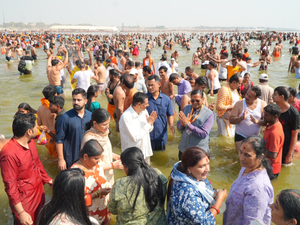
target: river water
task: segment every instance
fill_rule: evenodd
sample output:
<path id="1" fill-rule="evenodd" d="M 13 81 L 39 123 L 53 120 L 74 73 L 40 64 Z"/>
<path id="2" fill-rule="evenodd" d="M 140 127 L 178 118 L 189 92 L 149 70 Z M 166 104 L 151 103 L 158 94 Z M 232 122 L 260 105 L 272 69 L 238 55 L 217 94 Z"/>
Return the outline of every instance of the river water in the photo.
<path id="1" fill-rule="evenodd" d="M 0 106 L 0 133 L 4 134 L 6 138 L 12 138 L 12 132 L 11 128 L 13 116 L 17 110 L 17 106 L 22 102 L 26 102 L 36 109 L 40 106 L 40 99 L 43 98 L 42 91 L 44 87 L 48 85 L 46 73 L 46 55 L 40 48 L 37 51 L 39 58 L 33 66 L 33 71 L 32 75 L 20 76 L 17 70 L 18 61 L 7 63 L 5 59 L 5 55 L 0 56 L 0 91 L 1 95 Z M 234 140 L 227 138 L 218 136 L 216 123 L 215 121 L 210 134 L 211 170 L 207 178 L 211 181 L 213 187 L 217 189 L 225 188 L 229 191 L 231 185 L 237 177 L 241 167 L 237 153 L 234 146 Z M 295 74 L 287 73 L 290 56 L 288 49 L 292 47 L 288 41 L 284 42 L 283 57 L 276 61 L 273 61 L 268 70 L 269 80 L 269 85 L 275 88 L 276 86 L 283 85 L 298 88 L 298 80 L 294 78 Z M 178 145 L 181 137 L 181 133 L 177 131 L 173 137 L 170 131 L 167 146 L 165 152 L 155 152 L 151 158 L 152 166 L 157 168 L 163 172 L 167 178 L 171 172 L 173 165 L 178 161 Z M 292 166 L 282 168 L 279 178 L 272 182 L 276 196 L 281 190 L 289 188 L 299 189 L 300 185 L 300 180 L 298 176 L 300 172 L 300 164 L 299 155 L 295 154 Z M 175 45 L 174 50 L 179 50 L 179 73 L 184 72 L 185 67 L 192 64 L 192 55 L 197 47 L 201 46 L 198 40 L 194 39 L 191 42 L 191 51 L 187 51 L 179 45 Z M 47 153 L 47 149 L 43 146 L 38 146 L 38 151 L 42 162 L 46 170 L 51 177 L 55 178 L 59 172 L 57 165 L 57 160 Z M 12 217 L 4 187 L 3 182 L 0 182 L 0 224 L 12 224 Z M 120 154 L 120 135 L 115 132 L 115 124 L 113 120 L 110 125 L 112 132 L 110 139 L 115 153 Z M 252 62 L 257 62 L 260 56 L 254 53 L 258 48 L 260 41 L 250 41 L 249 53 L 252 58 Z M 64 89 L 66 96 L 65 110 L 72 109 L 70 84 L 68 83 Z M 251 69 L 251 79 L 256 85 L 258 82 L 258 78 L 261 73 L 257 67 Z M 157 64 L 163 53 L 161 48 L 156 47 L 152 52 L 152 56 Z M 103 108 L 107 108 L 107 102 L 106 97 L 102 94 L 97 100 Z M 45 187 L 46 195 L 46 200 L 51 199 L 52 191 L 47 184 Z M 135 61 L 139 59 L 140 63 L 145 56 L 145 51 L 141 49 L 139 57 L 131 57 Z M 123 171 L 115 171 L 116 179 L 125 175 Z M 205 75 L 205 71 L 194 66 L 196 73 Z M 217 215 L 217 224 L 222 224 L 222 217 Z M 208 102 L 216 102 L 216 97 L 209 97 Z M 273 42 L 270 52 L 272 52 L 275 43 Z M 167 52 L 169 62 L 171 52 Z M 143 44 L 144 49 L 146 41 L 140 40 Z M 219 51 L 220 42 L 217 46 Z M 111 224 L 115 224 L 113 219 Z M 177 122 L 178 117 L 174 118 Z"/>

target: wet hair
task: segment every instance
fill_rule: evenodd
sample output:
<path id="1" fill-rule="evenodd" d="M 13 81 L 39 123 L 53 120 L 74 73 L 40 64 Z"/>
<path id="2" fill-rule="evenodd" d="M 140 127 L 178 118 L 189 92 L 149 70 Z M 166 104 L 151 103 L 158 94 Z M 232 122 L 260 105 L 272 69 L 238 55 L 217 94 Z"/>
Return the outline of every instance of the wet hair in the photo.
<path id="1" fill-rule="evenodd" d="M 264 107 L 264 111 L 269 113 L 273 116 L 275 116 L 275 115 L 279 118 L 281 114 L 281 108 L 276 104 L 270 104 Z"/>
<path id="2" fill-rule="evenodd" d="M 124 74 L 123 76 L 123 80 L 122 82 L 127 88 L 132 89 L 134 87 L 134 83 L 135 83 L 134 79 L 131 75 L 127 74 Z"/>
<path id="3" fill-rule="evenodd" d="M 170 83 L 171 82 L 180 76 L 176 73 L 172 73 L 169 78 Z"/>
<path id="4" fill-rule="evenodd" d="M 57 59 L 53 59 L 51 62 L 52 67 L 53 66 L 56 66 L 59 62 L 59 60 Z"/>
<path id="5" fill-rule="evenodd" d="M 72 96 L 76 95 L 81 94 L 84 99 L 88 98 L 87 97 L 87 94 L 85 90 L 81 88 L 77 88 L 72 91 Z"/>
<path id="6" fill-rule="evenodd" d="M 79 59 L 75 61 L 75 65 L 78 67 L 79 67 L 81 63 L 81 59 L 80 61 Z"/>
<path id="7" fill-rule="evenodd" d="M 159 69 L 159 71 L 162 70 L 165 72 L 167 72 L 168 68 L 165 66 L 161 66 Z"/>
<path id="8" fill-rule="evenodd" d="M 254 151 L 256 155 L 256 158 L 260 158 L 262 159 L 261 164 L 267 171 L 268 177 L 269 175 L 270 180 L 272 180 L 275 178 L 273 172 L 272 166 L 270 165 L 269 160 L 265 157 L 266 151 L 266 147 L 265 142 L 263 138 L 258 136 L 250 136 L 248 137 L 242 141 L 242 145 L 246 143 L 250 145 Z M 264 153 L 264 157 L 263 155 Z"/>
<path id="9" fill-rule="evenodd" d="M 223 52 L 222 55 L 226 57 L 224 58 L 228 58 L 228 53 L 227 52 Z"/>
<path id="10" fill-rule="evenodd" d="M 57 90 L 55 86 L 53 85 L 49 85 L 45 87 L 42 92 L 45 98 L 45 99 L 49 99 L 51 97 L 55 96 L 57 94 Z"/>
<path id="11" fill-rule="evenodd" d="M 102 123 L 106 121 L 111 117 L 109 113 L 107 112 L 108 111 L 102 108 L 97 108 L 99 109 L 94 110 L 92 114 L 91 119 L 87 124 L 86 122 L 86 130 L 89 130 L 93 125 L 94 120 L 97 124 Z"/>
<path id="12" fill-rule="evenodd" d="M 198 89 L 194 90 L 191 92 L 191 97 L 194 95 L 198 95 L 198 93 L 201 97 L 202 99 L 203 97 L 203 91 Z"/>
<path id="13" fill-rule="evenodd" d="M 112 60 L 109 58 L 107 58 L 106 61 L 106 63 L 112 63 Z"/>
<path id="14" fill-rule="evenodd" d="M 194 72 L 194 68 L 190 66 L 188 66 L 184 69 L 191 72 Z"/>
<path id="15" fill-rule="evenodd" d="M 179 162 L 177 169 L 179 169 L 177 170 L 183 173 L 187 173 L 188 168 L 193 167 L 197 165 L 199 161 L 206 157 L 210 158 L 210 156 L 207 152 L 202 149 L 198 147 L 189 147 L 191 148 L 187 148 L 182 155 L 181 160 L 180 164 Z M 171 190 L 173 182 L 173 180 L 171 177 L 168 187 L 167 201 L 169 201 Z"/>
<path id="16" fill-rule="evenodd" d="M 119 74 L 117 70 L 115 69 L 110 69 L 109 71 L 109 75 L 112 75 L 116 77 L 117 78 L 119 78 Z"/>
<path id="17" fill-rule="evenodd" d="M 136 61 L 135 63 L 135 67 L 138 67 L 142 64 L 140 62 Z"/>
<path id="18" fill-rule="evenodd" d="M 95 139 L 91 139 L 85 143 L 83 147 L 80 151 L 79 153 L 79 157 L 81 160 L 86 153 L 88 156 L 89 157 L 98 156 L 102 154 L 104 150 L 100 143 L 96 140 Z"/>
<path id="19" fill-rule="evenodd" d="M 295 88 L 291 87 L 288 88 L 290 95 L 288 96 L 291 96 L 296 97 L 297 95 L 297 90 Z"/>
<path id="20" fill-rule="evenodd" d="M 207 80 L 206 77 L 200 76 L 201 77 L 197 77 L 195 80 L 195 84 L 199 84 L 197 85 L 200 86 L 204 85 L 208 86 Z"/>
<path id="21" fill-rule="evenodd" d="M 279 86 L 275 88 L 274 91 L 274 92 L 276 91 L 280 97 L 281 96 L 283 95 L 284 96 L 284 100 L 287 101 L 288 101 L 289 95 L 289 91 L 287 87 L 283 86 Z"/>
<path id="22" fill-rule="evenodd" d="M 214 68 L 218 67 L 217 66 L 215 62 L 211 61 L 209 61 L 209 64 Z"/>
<path id="23" fill-rule="evenodd" d="M 129 58 L 129 54 L 130 53 L 126 52 L 125 51 L 124 56 L 128 56 Z"/>
<path id="24" fill-rule="evenodd" d="M 238 58 L 242 58 L 242 54 L 241 53 L 237 53 L 236 55 L 235 53 L 235 57 Z"/>
<path id="25" fill-rule="evenodd" d="M 148 66 L 144 66 L 143 69 L 144 72 L 149 72 L 147 73 L 151 74 L 151 68 Z"/>
<path id="26" fill-rule="evenodd" d="M 160 82 L 160 78 L 156 75 L 152 75 L 148 77 L 148 80 L 153 80 L 158 83 Z"/>
<path id="27" fill-rule="evenodd" d="M 244 52 L 247 53 L 248 51 L 247 47 L 246 49 L 245 47 Z"/>
<path id="28" fill-rule="evenodd" d="M 37 110 L 33 109 L 28 103 L 21 103 L 20 105 L 19 103 L 18 109 L 23 109 L 29 111 L 31 113 L 35 113 L 33 114 L 37 113 Z"/>
<path id="29" fill-rule="evenodd" d="M 46 225 L 50 224 L 55 217 L 60 214 L 65 214 L 73 223 L 80 224 L 93 225 L 90 221 L 85 203 L 85 184 L 84 171 L 78 168 L 74 168 L 72 169 L 67 169 L 59 173 L 55 180 L 53 187 L 53 194 L 52 198 L 42 209 L 39 215 L 37 225 Z"/>
<path id="30" fill-rule="evenodd" d="M 234 81 L 239 82 L 239 79 L 243 77 L 238 73 L 237 73 L 233 75 L 232 75 L 230 79 L 229 78 L 229 83 L 233 83 Z"/>
<path id="31" fill-rule="evenodd" d="M 49 97 L 49 101 L 50 103 L 55 105 L 56 106 L 60 106 L 61 109 L 63 109 L 65 101 L 63 97 L 59 96 L 54 96 L 50 98 Z"/>
<path id="32" fill-rule="evenodd" d="M 161 180 L 156 171 L 150 166 L 145 162 L 143 153 L 139 148 L 135 147 L 125 149 L 120 156 L 123 166 L 129 170 L 127 175 L 129 179 L 129 183 L 126 188 L 130 188 L 131 194 L 129 201 L 134 198 L 132 206 L 132 211 L 135 211 L 136 202 L 140 192 L 142 186 L 143 187 L 146 203 L 149 210 L 151 213 L 157 205 L 163 205 L 165 198 L 163 194 L 163 185 Z"/>
<path id="33" fill-rule="evenodd" d="M 140 92 L 136 92 L 138 93 L 135 93 L 133 97 L 132 106 L 135 106 L 139 103 L 143 104 L 146 98 L 148 98 L 148 95 L 144 93 Z"/>
<path id="34" fill-rule="evenodd" d="M 299 224 L 300 220 L 300 192 L 299 190 L 291 189 L 282 190 L 278 197 L 279 204 L 280 204 L 284 214 L 283 219 L 286 221 L 293 219 L 295 219 Z"/>
<path id="35" fill-rule="evenodd" d="M 251 60 L 251 57 L 246 57 L 246 61 Z"/>
<path id="36" fill-rule="evenodd" d="M 100 56 L 96 58 L 96 61 L 102 63 L 103 62 L 103 58 Z"/>
<path id="37" fill-rule="evenodd" d="M 99 86 L 97 85 L 92 85 L 88 88 L 87 93 L 87 100 L 88 100 L 86 105 L 86 109 L 90 111 L 91 111 L 91 105 L 92 101 L 91 103 L 93 97 L 94 97 L 99 90 Z"/>
<path id="38" fill-rule="evenodd" d="M 127 64 L 132 68 L 133 66 L 134 68 L 134 62 L 129 60 Z"/>
<path id="39" fill-rule="evenodd" d="M 15 137 L 23 137 L 29 129 L 33 129 L 35 127 L 36 121 L 36 116 L 32 113 L 22 114 L 24 113 L 17 112 L 14 117 L 13 124 L 12 122 L 12 127 L 13 133 Z"/>

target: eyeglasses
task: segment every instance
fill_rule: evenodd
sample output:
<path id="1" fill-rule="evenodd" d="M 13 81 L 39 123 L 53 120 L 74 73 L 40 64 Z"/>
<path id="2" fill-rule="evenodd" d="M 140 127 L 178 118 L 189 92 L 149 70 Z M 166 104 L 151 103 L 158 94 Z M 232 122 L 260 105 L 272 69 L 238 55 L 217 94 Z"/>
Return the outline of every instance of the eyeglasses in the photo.
<path id="1" fill-rule="evenodd" d="M 200 103 L 200 100 L 191 100 L 191 103 L 198 102 L 196 103 Z"/>

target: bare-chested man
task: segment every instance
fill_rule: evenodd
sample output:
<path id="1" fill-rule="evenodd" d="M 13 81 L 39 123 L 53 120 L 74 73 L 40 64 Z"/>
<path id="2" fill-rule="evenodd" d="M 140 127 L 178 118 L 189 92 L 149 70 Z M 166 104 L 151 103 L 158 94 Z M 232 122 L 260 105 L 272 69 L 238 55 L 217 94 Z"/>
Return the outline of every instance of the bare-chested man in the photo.
<path id="1" fill-rule="evenodd" d="M 149 66 L 151 68 L 152 66 L 153 70 L 151 74 L 156 74 L 155 62 L 151 57 L 151 51 L 149 50 L 146 51 L 146 56 L 143 60 L 143 66 Z"/>
<path id="2" fill-rule="evenodd" d="M 266 51 L 265 55 L 262 55 L 260 59 L 259 59 L 261 62 L 261 67 L 260 65 L 259 71 L 263 70 L 267 70 L 268 69 L 268 65 L 271 64 L 271 57 L 269 55 L 269 51 Z M 266 63 L 267 65 L 264 64 Z"/>
<path id="3" fill-rule="evenodd" d="M 201 54 L 201 48 L 199 47 L 198 46 L 197 50 L 193 55 L 192 60 L 192 64 L 195 65 L 199 65 L 199 57 Z"/>
<path id="4" fill-rule="evenodd" d="M 170 97 L 171 100 L 174 99 L 175 95 L 174 94 L 174 85 L 170 82 L 169 81 L 169 77 L 167 75 L 167 70 L 168 70 L 166 66 L 161 66 L 159 69 L 159 74 L 161 78 L 161 92 L 166 95 Z"/>
<path id="5" fill-rule="evenodd" d="M 295 63 L 298 59 L 299 53 L 299 51 L 294 52 L 296 53 L 295 55 L 290 58 L 290 64 L 289 62 L 288 72 L 294 73 L 295 72 L 295 68 L 294 67 Z"/>
<path id="6" fill-rule="evenodd" d="M 37 122 L 38 126 L 45 126 L 53 133 L 55 133 L 55 122 L 56 114 L 51 112 L 49 108 L 50 103 L 48 99 L 56 95 L 57 93 L 57 88 L 53 85 L 47 85 L 43 90 L 44 99 L 43 97 L 41 100 L 41 105 L 38 109 L 37 114 Z M 50 141 L 51 137 L 47 132 L 46 134 L 47 142 L 46 146 L 50 153 L 55 157 L 57 157 L 57 151 L 56 153 L 55 143 L 52 142 L 54 141 Z"/>
<path id="7" fill-rule="evenodd" d="M 189 66 L 185 68 L 185 74 L 188 76 L 185 78 L 183 73 L 182 72 L 181 77 L 187 80 L 189 80 L 191 77 L 194 81 L 195 80 L 200 76 L 194 72 L 194 68 L 190 66 Z"/>
<path id="8" fill-rule="evenodd" d="M 6 59 L 9 63 L 11 61 L 14 56 L 13 55 L 13 46 L 9 43 L 7 43 L 6 46 Z"/>
<path id="9" fill-rule="evenodd" d="M 61 85 L 60 74 L 60 70 L 61 70 L 67 65 L 68 61 L 68 52 L 66 48 L 63 48 L 63 50 L 65 57 L 64 61 L 61 64 L 58 58 L 54 58 L 53 60 L 53 51 L 51 51 L 51 54 L 48 59 L 47 64 L 47 74 L 48 80 L 50 85 L 52 85 L 56 86 L 57 94 L 63 97 L 64 97 L 63 89 L 62 89 Z"/>
<path id="10" fill-rule="evenodd" d="M 121 116 L 124 111 L 124 107 L 125 97 L 126 97 L 125 92 L 121 86 L 117 86 L 114 91 L 113 94 L 113 99 L 115 106 L 114 118 L 116 123 L 116 131 L 119 132 L 119 121 Z M 120 83 L 124 82 L 123 81 L 123 76 L 121 76 Z"/>
<path id="11" fill-rule="evenodd" d="M 191 46 L 189 39 L 188 41 L 187 39 L 186 46 L 187 51 L 189 51 Z"/>
<path id="12" fill-rule="evenodd" d="M 178 60 L 179 56 L 179 52 L 177 50 L 175 51 L 171 54 L 171 58 L 175 58 L 173 59 Z"/>
<path id="13" fill-rule="evenodd" d="M 17 44 L 17 46 L 15 50 L 15 54 L 16 54 L 19 61 L 20 61 L 20 59 L 24 54 L 23 50 L 20 46 L 20 44 Z"/>
<path id="14" fill-rule="evenodd" d="M 122 50 L 118 50 L 117 53 L 117 54 L 120 59 L 118 62 L 118 69 L 123 72 L 124 72 L 125 68 L 126 60 L 127 59 L 123 56 L 124 54 Z"/>
<path id="15" fill-rule="evenodd" d="M 193 90 L 202 90 L 204 95 L 204 100 L 203 104 L 213 111 L 214 110 L 214 106 L 212 102 L 210 105 L 208 105 L 207 98 L 206 94 L 204 92 L 207 86 L 208 86 L 206 77 L 200 76 L 195 81 L 195 87 L 194 85 Z M 191 104 L 191 92 L 187 92 L 182 98 L 181 103 L 181 109 L 184 109 L 185 106 Z"/>
<path id="16" fill-rule="evenodd" d="M 300 79 L 300 57 L 298 54 L 297 59 L 294 63 L 293 65 L 296 75 L 295 73 L 295 78 Z"/>
<path id="17" fill-rule="evenodd" d="M 102 93 L 104 93 L 105 87 L 106 71 L 106 69 L 102 63 L 103 63 L 102 57 L 97 57 L 96 61 L 97 63 L 97 67 L 94 72 L 96 77 L 97 77 L 97 80 L 96 81 L 99 87 L 99 91 Z"/>
<path id="18" fill-rule="evenodd" d="M 37 56 L 35 45 L 33 45 L 33 47 L 31 49 L 31 57 L 35 60 L 37 60 L 38 54 Z"/>
<path id="19" fill-rule="evenodd" d="M 275 57 L 280 57 L 280 48 L 278 43 L 276 43 L 275 47 L 274 47 L 272 55 Z"/>

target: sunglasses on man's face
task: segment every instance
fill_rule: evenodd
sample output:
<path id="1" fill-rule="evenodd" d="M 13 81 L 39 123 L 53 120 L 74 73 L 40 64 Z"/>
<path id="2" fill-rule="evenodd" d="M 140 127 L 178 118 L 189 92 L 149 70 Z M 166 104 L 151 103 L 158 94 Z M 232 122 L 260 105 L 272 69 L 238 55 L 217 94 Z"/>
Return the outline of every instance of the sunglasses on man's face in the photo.
<path id="1" fill-rule="evenodd" d="M 196 103 L 200 103 L 200 100 L 191 100 L 191 103 L 198 102 Z"/>

